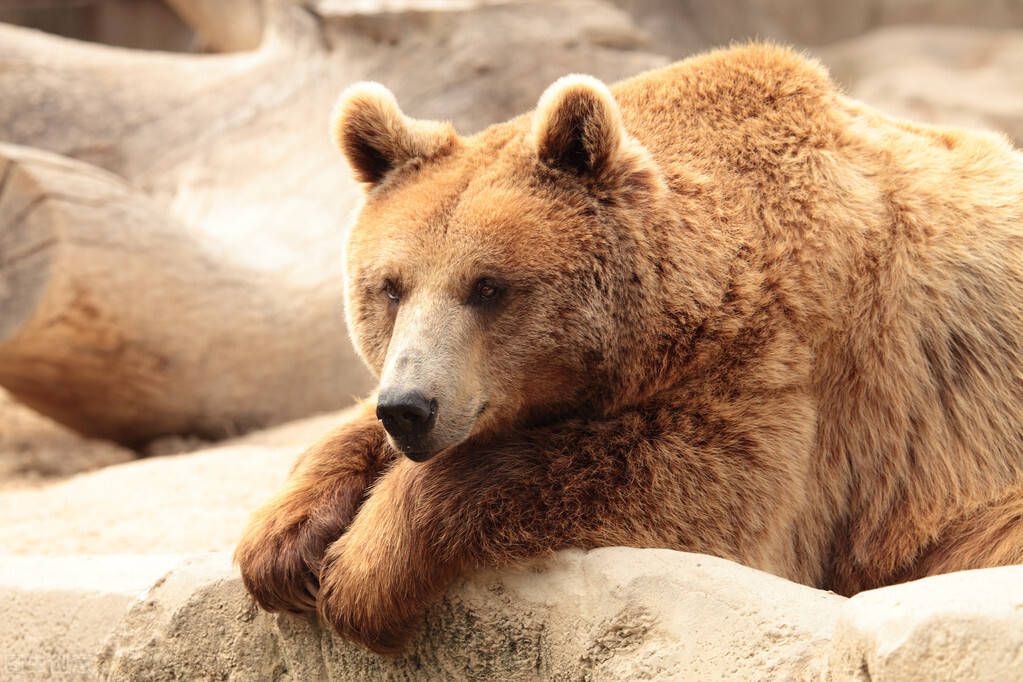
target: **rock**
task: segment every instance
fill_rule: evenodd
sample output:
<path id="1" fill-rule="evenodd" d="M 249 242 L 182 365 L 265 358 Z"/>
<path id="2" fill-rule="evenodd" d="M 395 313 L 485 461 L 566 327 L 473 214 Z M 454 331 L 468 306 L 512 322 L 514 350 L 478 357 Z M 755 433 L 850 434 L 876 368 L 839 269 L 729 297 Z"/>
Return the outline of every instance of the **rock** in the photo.
<path id="1" fill-rule="evenodd" d="M 4 605 L 4 616 L 0 623 L 0 680 L 94 680 L 96 658 L 114 627 L 124 619 L 132 605 L 163 575 L 182 562 L 182 557 L 164 556 L 146 557 L 130 556 L 83 557 L 0 557 L 0 600 Z"/>
<path id="2" fill-rule="evenodd" d="M 891 115 L 932 123 L 1006 132 L 1017 145 L 1023 144 L 1023 31 L 962 28 L 901 27 L 884 29 L 820 50 L 820 55 L 838 82 L 844 85 L 851 96 L 864 101 Z"/>
<path id="3" fill-rule="evenodd" d="M 0 389 L 0 490 L 37 486 L 45 482 L 102 467 L 130 461 L 136 458 L 136 452 L 102 440 L 87 439 L 42 416 L 11 398 L 6 392 Z"/>
<path id="4" fill-rule="evenodd" d="M 868 0 L 857 2 L 827 1 L 808 3 L 802 0 L 721 0 L 711 3 L 694 0 L 613 0 L 615 4 L 628 13 L 639 28 L 650 34 L 654 51 L 679 59 L 699 50 L 753 39 L 768 40 L 816 48 L 884 27 L 909 24 L 996 28 L 1021 25 L 1023 21 L 1023 5 L 1002 0 L 977 0 L 967 3 L 956 0 Z"/>
<path id="5" fill-rule="evenodd" d="M 155 680 L 188 678 L 283 679 L 360 679 L 484 678 L 635 679 L 681 671 L 700 678 L 725 674 L 782 679 L 821 665 L 840 598 L 715 558 L 660 550 L 610 549 L 562 552 L 551 560 L 505 572 L 485 572 L 459 581 L 427 615 L 425 629 L 404 657 L 385 660 L 320 630 L 308 617 L 272 616 L 255 609 L 228 558 L 250 512 L 279 486 L 299 450 L 345 416 L 334 414 L 298 422 L 185 455 L 157 457 L 90 473 L 42 489 L 0 492 L 0 568 L 0 598 L 17 606 L 18 617 L 0 625 L 0 641 L 21 678 L 37 668 L 58 679 L 88 679 L 81 666 L 100 660 L 102 674 L 115 679 Z M 65 619 L 67 613 L 93 614 Z"/>
<path id="6" fill-rule="evenodd" d="M 16 620 L 0 622 L 0 642 L 19 673 L 30 672 L 32 651 L 45 651 L 45 660 L 67 662 L 44 670 L 53 679 L 83 679 L 94 673 L 105 679 L 134 680 L 209 679 L 255 680 L 577 679 L 799 679 L 814 673 L 844 599 L 712 557 L 661 550 L 609 548 L 590 552 L 568 551 L 514 571 L 482 573 L 459 582 L 426 614 L 424 630 L 402 657 L 384 658 L 340 640 L 305 616 L 265 614 L 250 601 L 226 554 L 201 555 L 181 560 L 161 577 L 156 577 L 171 557 L 102 557 L 73 559 L 88 570 L 54 561 L 0 558 L 0 575 L 11 576 L 0 588 L 0 593 L 18 605 Z M 87 617 L 33 621 L 27 616 L 36 608 L 64 614 L 71 607 L 89 611 Z M 152 581 L 133 602 L 126 598 L 142 579 Z M 16 628 L 29 634 L 19 641 Z"/>
<path id="7" fill-rule="evenodd" d="M 278 489 L 299 452 L 346 417 L 343 412 L 305 419 L 188 454 L 149 458 L 84 474 L 48 486 L 31 489 L 0 490 L 0 554 L 42 555 L 187 553 L 232 550 L 251 513 Z"/>
<path id="8" fill-rule="evenodd" d="M 829 660 L 832 675 L 838 679 L 865 680 L 1008 680 L 1023 678 L 1023 565 L 941 575 L 857 594 L 844 605 L 836 625 Z"/>
<path id="9" fill-rule="evenodd" d="M 283 680 L 448 679 L 657 680 L 758 679 L 783 680 L 1017 680 L 1023 648 L 1023 566 L 951 574 L 864 593 L 848 600 L 712 557 L 655 549 L 606 548 L 585 552 L 571 549 L 514 570 L 482 572 L 459 580 L 425 613 L 423 630 L 403 655 L 383 658 L 337 638 L 309 616 L 267 614 L 254 607 L 226 554 L 42 558 L 0 557 L 0 596 L 8 607 L 0 626 L 0 647 L 5 651 L 0 679 L 58 679 L 176 680 L 180 679 Z"/>
<path id="10" fill-rule="evenodd" d="M 273 616 L 259 610 L 247 595 L 226 554 L 213 554 L 186 559 L 155 582 L 117 623 L 98 656 L 99 676 L 104 679 L 152 681 L 186 679 L 278 680 L 288 671 L 281 653 Z"/>

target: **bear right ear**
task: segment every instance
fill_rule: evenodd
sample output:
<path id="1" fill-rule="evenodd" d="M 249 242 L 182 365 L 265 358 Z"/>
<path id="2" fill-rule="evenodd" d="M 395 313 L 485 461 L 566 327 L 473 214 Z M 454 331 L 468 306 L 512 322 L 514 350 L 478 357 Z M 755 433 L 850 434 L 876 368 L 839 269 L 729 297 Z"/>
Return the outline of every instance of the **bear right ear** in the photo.
<path id="1" fill-rule="evenodd" d="M 363 82 L 350 86 L 340 95 L 331 118 L 331 131 L 336 145 L 342 150 L 359 181 L 376 185 L 391 171 L 414 159 L 427 160 L 447 151 L 457 142 L 457 135 L 449 123 L 412 120 L 402 113 L 393 94 L 385 86 L 372 82 Z"/>

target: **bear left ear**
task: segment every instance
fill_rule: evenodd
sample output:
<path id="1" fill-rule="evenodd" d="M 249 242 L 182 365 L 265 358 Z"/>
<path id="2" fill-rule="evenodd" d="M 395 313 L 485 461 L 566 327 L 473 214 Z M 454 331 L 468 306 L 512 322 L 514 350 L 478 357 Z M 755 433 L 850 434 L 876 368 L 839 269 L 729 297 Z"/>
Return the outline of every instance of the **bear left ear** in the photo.
<path id="1" fill-rule="evenodd" d="M 533 119 L 533 133 L 539 159 L 546 165 L 568 171 L 580 176 L 599 179 L 613 169 L 626 136 L 617 104 L 607 86 L 595 78 L 583 75 L 568 75 L 553 83 L 540 98 Z"/>
<path id="2" fill-rule="evenodd" d="M 407 162 L 415 159 L 426 160 L 437 156 L 452 148 L 457 142 L 457 135 L 449 123 L 409 119 L 402 113 L 393 94 L 380 83 L 365 82 L 352 85 L 340 95 L 331 118 L 331 132 L 335 142 L 345 155 L 355 174 L 361 182 L 377 185 L 389 173 Z"/>

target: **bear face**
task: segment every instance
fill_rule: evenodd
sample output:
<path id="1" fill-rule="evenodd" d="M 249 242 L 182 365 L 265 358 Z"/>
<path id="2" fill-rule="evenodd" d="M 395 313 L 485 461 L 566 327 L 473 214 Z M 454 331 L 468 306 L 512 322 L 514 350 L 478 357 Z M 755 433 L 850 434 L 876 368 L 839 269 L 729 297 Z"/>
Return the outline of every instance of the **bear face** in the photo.
<path id="1" fill-rule="evenodd" d="M 360 354 L 380 379 L 377 410 L 394 446 L 419 462 L 462 441 L 581 409 L 597 414 L 624 397 L 616 370 L 620 358 L 641 351 L 628 341 L 645 321 L 630 319 L 628 311 L 648 310 L 654 287 L 650 264 L 641 261 L 643 233 L 635 217 L 664 195 L 663 180 L 646 151 L 625 132 L 617 106 L 606 86 L 591 78 L 576 76 L 557 81 L 542 97 L 537 112 L 467 139 L 459 138 L 447 124 L 411 120 L 401 113 L 391 94 L 377 84 L 356 84 L 342 95 L 334 124 L 335 138 L 367 191 L 366 201 L 350 233 L 346 256 L 346 301 L 350 328 Z"/>

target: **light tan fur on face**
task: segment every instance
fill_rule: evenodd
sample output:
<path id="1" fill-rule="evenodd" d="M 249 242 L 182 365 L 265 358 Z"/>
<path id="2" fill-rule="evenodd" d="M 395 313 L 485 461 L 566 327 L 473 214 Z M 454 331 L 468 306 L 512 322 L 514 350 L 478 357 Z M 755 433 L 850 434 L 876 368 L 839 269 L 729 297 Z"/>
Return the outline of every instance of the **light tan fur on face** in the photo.
<path id="1" fill-rule="evenodd" d="M 280 498 L 258 515 L 238 553 L 248 588 L 267 608 L 309 608 L 308 580 L 318 578 L 317 609 L 337 631 L 378 651 L 395 653 L 414 630 L 421 613 L 453 576 L 477 566 L 506 566 L 565 547 L 632 545 L 706 552 L 845 594 L 931 573 L 1023 561 L 1023 157 L 1001 137 L 896 121 L 842 95 L 819 65 L 783 48 L 754 44 L 702 55 L 609 87 L 586 77 L 569 77 L 544 92 L 536 111 L 462 139 L 445 126 L 408 120 L 379 86 L 357 86 L 343 99 L 335 130 L 355 174 L 367 183 L 366 201 L 351 232 L 347 250 L 346 301 L 353 339 L 368 365 L 386 382 L 420 386 L 450 402 L 435 457 L 419 464 L 395 456 L 368 412 L 309 453 Z M 469 303 L 469 291 L 480 276 L 501 281 L 505 294 L 490 310 Z M 372 479 L 364 506 L 353 502 L 353 488 Z M 401 302 L 388 302 L 388 281 L 400 284 Z"/>
<path id="2" fill-rule="evenodd" d="M 461 310 L 460 301 L 448 295 L 441 283 L 425 284 L 405 301 L 395 316 L 394 326 L 380 378 L 381 390 L 394 389 L 401 391 L 417 390 L 438 403 L 436 423 L 424 445 L 429 452 L 437 452 L 465 440 L 473 428 L 476 418 L 487 405 L 487 394 L 479 368 L 484 365 L 480 356 L 480 330 L 471 317 Z"/>

